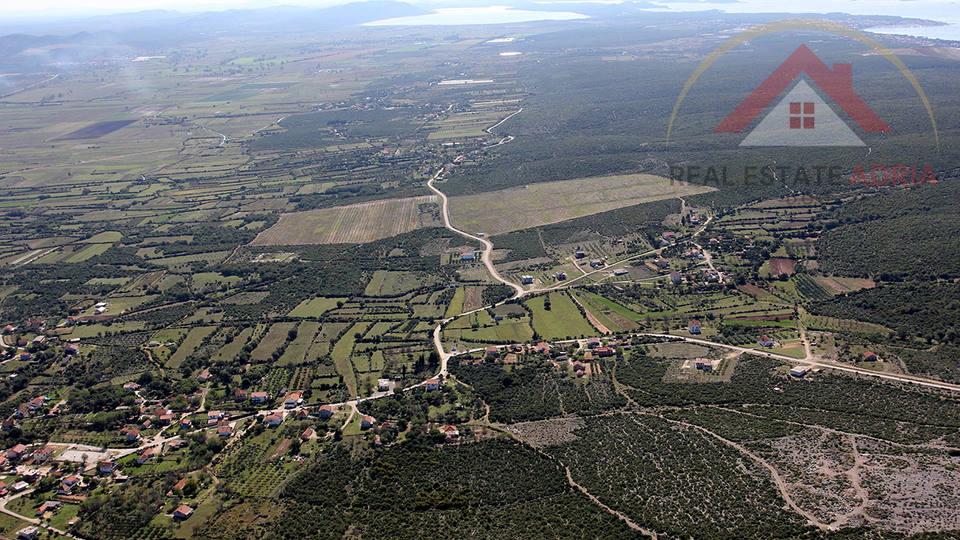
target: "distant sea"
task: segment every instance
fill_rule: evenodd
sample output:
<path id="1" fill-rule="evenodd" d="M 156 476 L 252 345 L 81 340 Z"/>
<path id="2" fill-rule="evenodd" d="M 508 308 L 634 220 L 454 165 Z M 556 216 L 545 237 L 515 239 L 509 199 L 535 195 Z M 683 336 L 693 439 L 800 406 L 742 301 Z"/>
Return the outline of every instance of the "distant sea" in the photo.
<path id="1" fill-rule="evenodd" d="M 945 40 L 960 41 L 960 24 L 950 24 L 946 26 L 904 27 L 890 27 L 870 28 L 866 31 L 883 34 L 895 34 Z"/>
<path id="2" fill-rule="evenodd" d="M 939 39 L 960 41 L 960 3 L 956 0 L 876 0 L 869 2 L 854 0 L 740 0 L 735 2 L 685 1 L 670 0 L 664 1 L 662 9 L 651 10 L 676 12 L 699 11 L 714 9 L 731 13 L 783 13 L 785 18 L 793 14 L 808 16 L 817 13 L 898 16 L 931 20 L 949 23 L 945 26 L 872 27 L 867 31 L 885 34 L 898 34 Z M 588 15 L 567 11 L 534 11 L 515 9 L 508 6 L 456 8 L 438 8 L 432 13 L 424 15 L 380 20 L 364 24 L 370 26 L 498 24 L 550 20 L 563 20 L 586 19 Z M 570 2 L 541 0 L 540 4 L 555 6 L 559 9 Z M 606 0 L 602 3 L 612 3 Z"/>
<path id="3" fill-rule="evenodd" d="M 446 25 L 497 24 L 550 20 L 564 20 L 585 19 L 590 17 L 579 13 L 558 11 L 536 11 L 518 10 L 503 6 L 493 6 L 489 7 L 453 8 L 439 8 L 433 13 L 424 15 L 387 19 L 365 23 L 364 26 L 393 26 Z"/>

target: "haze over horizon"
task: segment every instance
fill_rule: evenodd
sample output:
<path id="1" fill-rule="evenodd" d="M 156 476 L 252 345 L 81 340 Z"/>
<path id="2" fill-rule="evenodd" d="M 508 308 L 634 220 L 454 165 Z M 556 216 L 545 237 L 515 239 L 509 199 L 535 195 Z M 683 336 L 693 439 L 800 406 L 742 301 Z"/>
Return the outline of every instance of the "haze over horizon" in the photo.
<path id="1" fill-rule="evenodd" d="M 787 13 L 848 13 L 858 15 L 871 14 L 923 18 L 949 22 L 960 22 L 960 11 L 955 0 L 888 0 L 865 3 L 855 0 L 789 0 L 785 2 L 774 0 L 711 0 L 693 1 L 655 0 L 651 2 L 671 11 L 696 11 L 714 9 L 730 13 L 782 12 Z M 200 2 L 189 2 L 185 0 L 141 0 L 133 10 L 130 4 L 122 0 L 39 0 L 27 4 L 0 6 L 0 14 L 9 18 L 46 18 L 95 16 L 160 9 L 186 12 L 219 11 L 235 9 L 253 9 L 282 6 L 298 6 L 316 8 L 352 3 L 352 0 L 204 0 Z M 504 6 L 519 9 L 528 8 L 528 4 L 502 1 L 451 2 L 442 0 L 415 0 L 408 3 L 427 9 L 496 6 Z M 541 6 L 556 5 L 558 11 L 576 11 L 576 4 L 605 4 L 628 3 L 614 0 L 552 1 L 544 0 L 533 3 Z"/>

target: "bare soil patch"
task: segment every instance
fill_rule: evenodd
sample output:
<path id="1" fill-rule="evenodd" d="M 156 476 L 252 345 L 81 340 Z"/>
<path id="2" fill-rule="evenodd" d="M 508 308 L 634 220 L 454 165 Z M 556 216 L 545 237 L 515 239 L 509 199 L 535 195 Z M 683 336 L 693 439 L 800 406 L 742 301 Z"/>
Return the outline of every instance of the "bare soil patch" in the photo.
<path id="1" fill-rule="evenodd" d="M 525 442 L 535 448 L 540 448 L 574 441 L 579 439 L 573 432 L 584 427 L 584 419 L 577 417 L 560 418 L 515 424 L 506 429 L 516 434 Z"/>
<path id="2" fill-rule="evenodd" d="M 769 262 L 772 274 L 776 276 L 783 274 L 790 275 L 794 274 L 794 269 L 797 262 L 795 259 L 779 258 L 771 258 Z"/>

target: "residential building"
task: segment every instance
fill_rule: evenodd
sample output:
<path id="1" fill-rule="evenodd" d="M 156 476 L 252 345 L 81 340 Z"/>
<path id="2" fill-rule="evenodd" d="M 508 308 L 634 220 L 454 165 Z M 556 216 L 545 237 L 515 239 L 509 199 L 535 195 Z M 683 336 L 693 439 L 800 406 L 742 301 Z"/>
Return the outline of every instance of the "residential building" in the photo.
<path id="1" fill-rule="evenodd" d="M 284 401 L 284 407 L 287 409 L 293 409 L 301 402 L 302 398 L 302 391 L 297 391 L 286 395 Z"/>
<path id="2" fill-rule="evenodd" d="M 176 520 L 183 520 L 187 519 L 193 515 L 194 511 L 190 506 L 185 505 L 181 505 L 174 511 L 173 518 Z"/>
<path id="3" fill-rule="evenodd" d="M 330 405 L 324 405 L 319 408 L 317 413 L 317 417 L 321 419 L 330 419 L 333 415 L 333 407 Z"/>

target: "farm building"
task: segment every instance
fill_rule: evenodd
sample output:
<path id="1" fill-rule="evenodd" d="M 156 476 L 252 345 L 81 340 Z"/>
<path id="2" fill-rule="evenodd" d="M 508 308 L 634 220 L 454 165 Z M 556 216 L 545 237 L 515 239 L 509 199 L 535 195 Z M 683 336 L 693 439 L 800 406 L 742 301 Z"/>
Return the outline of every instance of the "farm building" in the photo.
<path id="1" fill-rule="evenodd" d="M 567 275 L 566 272 L 562 271 L 558 271 L 555 275 L 555 279 L 562 281 L 567 279 Z"/>
<path id="2" fill-rule="evenodd" d="M 701 325 L 700 321 L 694 319 L 689 321 L 688 328 L 690 334 L 701 334 Z"/>
<path id="3" fill-rule="evenodd" d="M 878 355 L 870 351 L 865 351 L 863 354 L 863 361 L 878 361 L 879 359 Z"/>
<path id="4" fill-rule="evenodd" d="M 522 275 L 521 278 L 521 283 L 524 284 L 533 284 L 534 280 L 533 276 L 531 275 Z"/>
<path id="5" fill-rule="evenodd" d="M 378 391 L 385 392 L 390 390 L 390 379 L 378 379 L 377 386 Z"/>
<path id="6" fill-rule="evenodd" d="M 618 268 L 613 271 L 613 275 L 616 276 L 621 276 L 629 273 L 628 269 L 622 268 Z"/>
<path id="7" fill-rule="evenodd" d="M 695 365 L 696 369 L 708 372 L 712 371 L 715 363 L 713 360 L 704 358 L 697 358 L 695 361 Z"/>
<path id="8" fill-rule="evenodd" d="M 603 262 L 601 260 L 597 259 L 593 259 L 589 263 L 592 268 L 598 268 L 603 266 Z"/>
<path id="9" fill-rule="evenodd" d="M 773 347 L 775 343 L 773 339 L 767 336 L 761 336 L 758 341 L 759 345 L 763 347 Z"/>
<path id="10" fill-rule="evenodd" d="M 584 251 L 580 250 L 579 250 L 575 252 L 575 258 L 580 259 L 585 258 L 586 254 Z"/>
<path id="11" fill-rule="evenodd" d="M 460 258 L 461 261 L 466 261 L 475 260 L 476 256 L 474 251 L 467 251 L 469 252 L 465 252 L 461 253 Z"/>
<path id="12" fill-rule="evenodd" d="M 496 358 L 498 355 L 498 351 L 496 347 L 494 346 L 490 346 L 486 348 L 485 353 L 487 357 Z"/>

